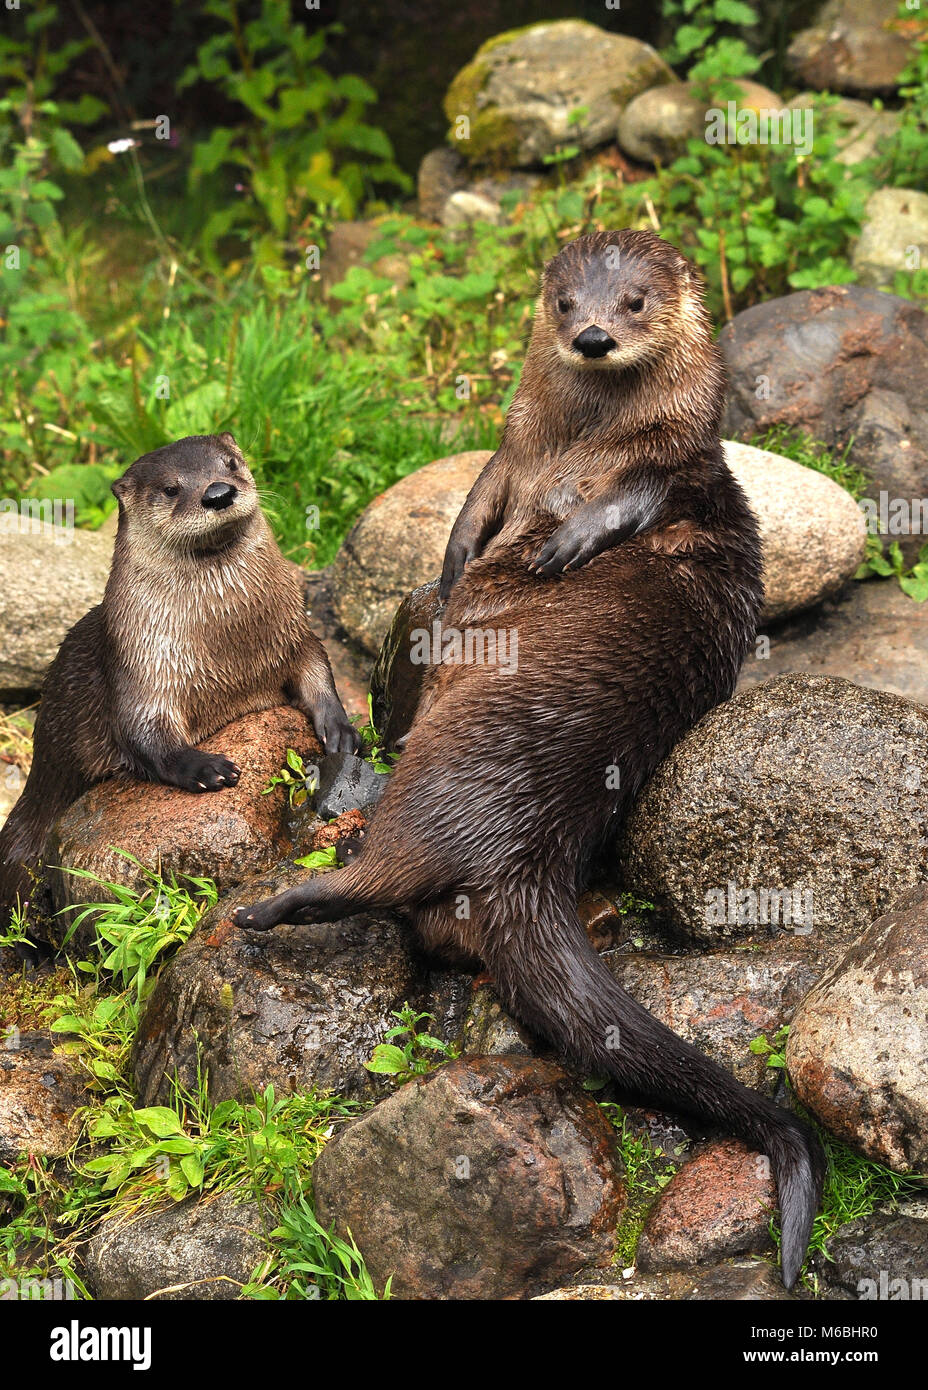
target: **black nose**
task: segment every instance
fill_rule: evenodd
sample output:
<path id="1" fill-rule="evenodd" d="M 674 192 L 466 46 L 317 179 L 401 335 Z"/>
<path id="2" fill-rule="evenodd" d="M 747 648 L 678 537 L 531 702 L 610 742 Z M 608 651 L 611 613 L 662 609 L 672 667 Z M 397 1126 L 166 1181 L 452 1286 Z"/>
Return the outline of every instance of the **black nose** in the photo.
<path id="1" fill-rule="evenodd" d="M 573 347 L 587 358 L 599 358 L 605 356 L 610 350 L 616 346 L 615 341 L 600 327 L 593 325 L 584 330 L 573 340 Z"/>
<path id="2" fill-rule="evenodd" d="M 223 510 L 232 504 L 237 494 L 237 489 L 229 483 L 221 482 L 213 482 L 205 491 L 201 500 L 203 506 L 208 509 Z"/>

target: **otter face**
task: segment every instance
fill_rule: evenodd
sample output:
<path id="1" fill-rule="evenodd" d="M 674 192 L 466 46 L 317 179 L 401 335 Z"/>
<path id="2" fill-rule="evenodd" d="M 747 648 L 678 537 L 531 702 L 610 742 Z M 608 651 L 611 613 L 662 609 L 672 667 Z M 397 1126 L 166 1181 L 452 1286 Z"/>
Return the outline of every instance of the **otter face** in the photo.
<path id="1" fill-rule="evenodd" d="M 690 312 L 694 291 L 689 264 L 675 248 L 650 232 L 620 231 L 583 236 L 567 246 L 544 267 L 540 312 L 559 359 L 577 370 L 618 370 L 657 359 L 681 338 L 681 316 Z"/>
<path id="2" fill-rule="evenodd" d="M 218 435 L 190 436 L 140 457 L 112 487 L 120 505 L 120 518 L 127 517 L 142 530 L 156 534 L 161 545 L 185 550 L 210 549 L 229 540 L 259 509 L 255 482 L 231 433 Z"/>

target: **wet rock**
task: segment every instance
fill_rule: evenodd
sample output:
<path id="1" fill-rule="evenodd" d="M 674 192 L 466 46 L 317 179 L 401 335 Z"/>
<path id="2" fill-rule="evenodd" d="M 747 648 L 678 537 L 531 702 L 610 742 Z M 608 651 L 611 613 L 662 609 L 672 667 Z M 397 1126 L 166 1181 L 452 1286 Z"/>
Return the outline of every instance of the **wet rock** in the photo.
<path id="1" fill-rule="evenodd" d="M 410 930 L 390 913 L 373 912 L 326 924 L 283 926 L 257 937 L 233 925 L 231 915 L 237 905 L 261 900 L 306 879 L 306 869 L 274 870 L 239 886 L 206 915 L 190 940 L 164 968 L 143 1015 L 134 1047 L 133 1068 L 142 1105 L 166 1100 L 175 1070 L 185 1086 L 195 1085 L 198 1063 L 209 1075 L 210 1094 L 216 1101 L 274 1084 L 279 1092 L 291 1093 L 315 1086 L 354 1096 L 384 1096 L 388 1083 L 363 1068 L 404 1002 L 423 1008 L 430 995 L 429 965 L 415 952 Z"/>
<path id="2" fill-rule="evenodd" d="M 769 1221 L 778 1201 L 768 1159 L 734 1140 L 716 1140 L 684 1164 L 662 1192 L 649 1215 L 637 1247 L 636 1262 L 639 1271 L 648 1272 L 715 1262 L 728 1256 L 762 1252 L 770 1247 Z"/>
<path id="3" fill-rule="evenodd" d="M 436 577 L 452 525 L 476 477 L 491 455 L 490 451 L 471 451 L 444 458 L 407 476 L 377 497 L 364 511 L 343 544 L 334 562 L 335 614 L 349 634 L 366 652 L 377 655 L 398 604 L 411 589 Z"/>
<path id="4" fill-rule="evenodd" d="M 11 1165 L 22 1153 L 56 1159 L 66 1153 L 79 1135 L 73 1113 L 89 1099 L 83 1081 L 67 1058 L 54 1053 L 55 1043 L 63 1041 L 44 1031 L 20 1032 L 14 1028 L 1 1028 L 0 1033 L 0 1165 Z"/>
<path id="5" fill-rule="evenodd" d="M 850 494 L 828 477 L 784 457 L 743 444 L 726 442 L 724 448 L 727 462 L 746 493 L 760 525 L 764 562 L 765 598 L 764 621 L 771 621 L 814 605 L 838 591 L 860 566 L 865 554 L 866 527 L 860 511 Z"/>
<path id="6" fill-rule="evenodd" d="M 854 246 L 851 259 L 860 283 L 878 288 L 891 288 L 896 271 L 910 271 L 928 262 L 928 194 L 907 188 L 883 188 L 875 191 L 867 201 L 861 233 Z"/>
<path id="7" fill-rule="evenodd" d="M 761 303 L 738 314 L 719 336 L 729 378 L 729 396 L 722 428 L 728 436 L 748 438 L 778 424 L 801 430 L 842 452 L 850 443 L 849 460 L 863 469 L 872 480 L 865 494 L 879 503 L 881 490 L 892 499 L 920 499 L 928 494 L 928 314 L 908 300 L 859 286 L 841 286 L 796 293 Z M 925 538 L 920 533 L 911 541 L 916 551 Z"/>
<path id="8" fill-rule="evenodd" d="M 836 678 L 795 674 L 777 677 L 738 695 L 709 714 L 681 742 L 656 772 L 633 810 L 621 839 L 619 860 L 626 882 L 655 902 L 676 928 L 703 943 L 785 925 L 823 942 L 861 931 L 904 889 L 925 877 L 928 811 L 923 790 L 928 783 L 928 712 L 894 695 L 862 688 Z"/>
<path id="9" fill-rule="evenodd" d="M 380 799 L 389 780 L 389 774 L 377 773 L 371 764 L 352 754 L 339 753 L 322 756 L 318 763 L 319 782 L 314 797 L 316 813 L 325 819 L 337 817 L 355 808 L 370 812 Z"/>
<path id="10" fill-rule="evenodd" d="M 335 613 L 332 568 L 328 566 L 322 570 L 304 571 L 306 587 L 306 612 L 313 630 L 326 648 L 339 696 L 349 717 L 366 723 L 368 718 L 368 684 L 369 658 L 355 649 L 348 641 Z"/>
<path id="11" fill-rule="evenodd" d="M 212 877 L 221 892 L 279 859 L 289 848 L 286 792 L 279 788 L 269 795 L 261 795 L 269 780 L 284 764 L 288 747 L 297 750 L 310 762 L 319 762 L 322 751 L 306 718 L 291 707 L 279 707 L 237 720 L 200 745 L 206 750 L 227 756 L 242 769 L 238 785 L 199 796 L 176 788 L 119 777 L 96 785 L 67 810 L 52 834 L 47 853 L 47 864 L 85 870 L 105 880 L 139 889 L 147 884 L 141 869 L 117 851 L 124 850 L 150 870 L 157 870 L 166 879 L 187 875 Z M 105 896 L 97 884 L 50 868 L 49 877 L 55 908 L 60 909 Z"/>
<path id="12" fill-rule="evenodd" d="M 413 632 L 424 630 L 431 632 L 433 623 L 439 619 L 441 607 L 438 591 L 439 580 L 435 579 L 414 590 L 403 599 L 396 611 L 371 674 L 370 689 L 374 724 L 380 733 L 388 750 L 393 750 L 411 726 L 416 712 L 427 667 L 410 659 L 414 644 Z"/>
<path id="13" fill-rule="evenodd" d="M 787 51 L 788 62 L 801 81 L 818 90 L 867 93 L 892 92 L 911 57 L 911 40 L 901 29 L 892 27 L 899 11 L 894 0 L 828 0 L 817 16 L 814 26 L 796 33 Z"/>
<path id="14" fill-rule="evenodd" d="M 901 119 L 897 112 L 879 109 L 867 102 L 848 97 L 836 98 L 813 92 L 803 92 L 787 103 L 790 109 L 812 109 L 815 113 L 816 140 L 822 127 L 836 132 L 835 158 L 838 162 L 850 167 L 883 152 L 887 144 L 896 136 Z"/>
<path id="15" fill-rule="evenodd" d="M 545 1050 L 544 1046 L 510 1016 L 500 1002 L 494 990 L 486 984 L 479 986 L 475 984 L 464 1021 L 461 1049 L 465 1054 L 477 1056 L 493 1056 L 532 1055 Z"/>
<path id="16" fill-rule="evenodd" d="M 393 1274 L 392 1295 L 403 1299 L 515 1299 L 529 1297 L 592 1262 L 607 1264 L 612 1254 L 615 1224 L 624 1198 L 613 1166 L 613 1133 L 601 1110 L 552 1062 L 511 1058 L 460 1058 L 427 1078 L 411 1082 L 331 1139 L 313 1168 L 318 1218 L 343 1233 L 350 1228 L 378 1288 Z"/>
<path id="17" fill-rule="evenodd" d="M 928 1172 L 928 1077 L 924 1061 L 928 1051 L 928 889 L 922 886 L 902 895 L 891 910 L 874 922 L 806 997 L 792 1025 L 786 1058 L 798 1096 L 828 1129 L 871 1158 L 899 1172 Z"/>
<path id="18" fill-rule="evenodd" d="M 621 109 L 638 93 L 655 84 L 672 80 L 674 75 L 650 45 L 579 20 L 565 20 L 533 25 L 496 36 L 483 44 L 473 59 L 452 81 L 443 104 L 455 147 L 468 162 L 503 167 L 534 165 L 567 144 L 589 149 L 613 140 Z M 580 123 L 571 123 L 571 113 L 581 106 L 587 111 Z M 460 121 L 463 116 L 470 125 L 462 139 Z"/>
<path id="19" fill-rule="evenodd" d="M 236 1299 L 267 1253 L 261 1212 L 254 1202 L 237 1202 L 234 1191 L 212 1196 L 187 1199 L 165 1210 L 144 1209 L 104 1220 L 85 1250 L 88 1279 L 97 1300 L 211 1301 Z"/>
<path id="20" fill-rule="evenodd" d="M 755 1259 L 686 1270 L 647 1274 L 639 1273 L 610 1285 L 585 1284 L 558 1289 L 542 1296 L 534 1301 L 588 1301 L 614 1299 L 625 1301 L 706 1300 L 745 1301 L 792 1301 L 796 1296 L 785 1291 L 773 1266 Z"/>
<path id="21" fill-rule="evenodd" d="M 689 139 L 704 139 L 707 130 L 706 115 L 709 106 L 704 97 L 697 95 L 698 84 L 674 82 L 650 87 L 630 101 L 619 117 L 617 139 L 621 149 L 635 160 L 646 163 L 668 163 L 684 152 Z M 738 104 L 739 109 L 778 111 L 783 104 L 777 94 L 759 84 L 740 79 L 737 84 L 741 94 Z"/>
<path id="22" fill-rule="evenodd" d="M 675 956 L 616 951 L 605 952 L 601 958 L 620 985 L 664 1024 L 695 1045 L 748 1086 L 764 1087 L 767 1069 L 765 1057 L 750 1052 L 750 1042 L 762 1035 L 772 1037 L 783 1023 L 789 1022 L 800 1002 L 834 958 L 823 940 L 782 937 L 745 948 Z"/>
<path id="23" fill-rule="evenodd" d="M 829 1284 L 865 1301 L 904 1301 L 928 1299 L 928 1220 L 912 1218 L 903 1214 L 876 1214 L 842 1226 L 827 1242 L 829 1260 L 817 1254 L 812 1262 L 820 1276 Z"/>
<path id="24" fill-rule="evenodd" d="M 849 584 L 834 601 L 828 601 L 818 608 L 766 630 L 742 669 L 738 689 L 747 689 L 782 673 L 794 671 L 845 677 L 857 684 L 896 693 L 918 704 L 928 705 L 928 605 L 915 603 L 894 581 L 875 580 Z"/>
<path id="25" fill-rule="evenodd" d="M 43 677 L 67 631 L 94 606 L 101 601 L 112 557 L 112 536 L 48 525 L 0 513 L 0 627 L 5 635 L 0 652 L 0 702 L 27 701 L 39 692 Z"/>

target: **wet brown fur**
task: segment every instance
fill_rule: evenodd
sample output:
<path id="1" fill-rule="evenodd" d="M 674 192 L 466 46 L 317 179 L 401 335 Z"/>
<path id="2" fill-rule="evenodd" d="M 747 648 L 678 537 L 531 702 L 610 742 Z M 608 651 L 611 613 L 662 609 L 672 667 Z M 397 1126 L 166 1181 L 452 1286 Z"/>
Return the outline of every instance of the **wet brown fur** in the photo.
<path id="1" fill-rule="evenodd" d="M 788 1286 L 797 1278 L 821 1186 L 822 1154 L 805 1125 L 673 1035 L 622 990 L 590 946 L 577 916 L 576 899 L 646 781 L 684 733 L 733 690 L 763 602 L 758 533 L 745 498 L 724 462 L 719 437 L 724 375 L 694 274 L 679 252 L 649 233 L 621 232 L 583 237 L 547 266 L 524 373 L 497 452 L 481 474 L 456 524 L 446 556 L 444 629 L 516 629 L 519 667 L 457 663 L 432 666 L 401 758 L 355 863 L 239 913 L 239 923 L 264 930 L 282 921 L 328 921 L 370 907 L 407 906 L 427 947 L 486 963 L 508 1008 L 589 1070 L 612 1075 L 626 1094 L 710 1121 L 769 1154 L 778 1185 L 783 1225 L 783 1277 Z M 592 320 L 616 339 L 619 360 L 611 366 L 570 363 L 570 342 Z M 635 324 L 626 308 L 646 288 L 650 318 Z M 610 279 L 599 263 L 609 247 L 619 248 L 621 269 Z M 572 315 L 557 315 L 557 296 L 572 298 Z"/>

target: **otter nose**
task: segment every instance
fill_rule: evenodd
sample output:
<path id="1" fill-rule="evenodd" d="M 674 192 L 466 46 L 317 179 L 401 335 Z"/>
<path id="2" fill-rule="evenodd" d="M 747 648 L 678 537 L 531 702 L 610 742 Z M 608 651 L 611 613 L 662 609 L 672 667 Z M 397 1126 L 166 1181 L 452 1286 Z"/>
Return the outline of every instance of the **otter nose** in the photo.
<path id="1" fill-rule="evenodd" d="M 201 502 L 206 509 L 224 510 L 232 504 L 237 494 L 237 489 L 229 483 L 223 482 L 214 482 L 208 486 L 202 497 Z"/>
<path id="2" fill-rule="evenodd" d="M 616 346 L 615 341 L 603 329 L 596 325 L 592 325 L 581 332 L 573 341 L 573 347 L 586 358 L 599 358 L 605 356 L 610 350 Z"/>

